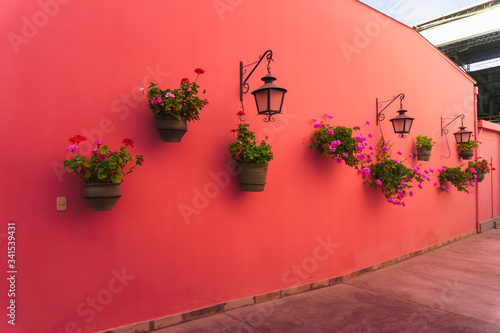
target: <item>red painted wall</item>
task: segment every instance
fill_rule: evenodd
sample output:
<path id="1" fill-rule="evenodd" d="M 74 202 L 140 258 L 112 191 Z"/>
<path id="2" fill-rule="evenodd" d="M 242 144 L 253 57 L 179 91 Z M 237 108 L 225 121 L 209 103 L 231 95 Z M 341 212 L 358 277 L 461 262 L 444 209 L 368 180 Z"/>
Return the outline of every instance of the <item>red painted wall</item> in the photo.
<path id="1" fill-rule="evenodd" d="M 381 133 L 375 123 L 375 98 L 389 99 L 401 92 L 407 94 L 403 104 L 416 119 L 411 135 L 402 140 L 392 133 L 389 120 L 380 125 L 385 134 L 406 156 L 415 150 L 413 135 L 433 136 L 438 142 L 425 168 L 459 165 L 453 142 L 451 159 L 441 159 L 448 153 L 445 138 L 440 136 L 440 118 L 464 113 L 467 127 L 474 127 L 473 83 L 415 32 L 356 1 L 200 1 L 93 1 L 46 0 L 1 2 L 1 66 L 3 114 L 0 125 L 1 163 L 1 233 L 6 233 L 8 220 L 17 222 L 17 325 L 0 322 L 1 332 L 92 332 L 169 315 L 230 300 L 337 276 L 476 230 L 475 195 L 438 193 L 430 182 L 401 208 L 388 204 L 380 192 L 363 185 L 355 170 L 323 158 L 307 148 L 313 131 L 311 119 L 330 112 L 336 125 L 352 126 L 372 121 L 362 132 L 372 131 L 375 143 Z M 283 114 L 271 125 L 258 118 L 251 95 L 244 95 L 248 122 L 260 138 L 268 136 L 276 157 L 270 165 L 265 193 L 241 193 L 228 151 L 240 106 L 238 91 L 238 64 L 254 62 L 267 48 L 274 51 L 272 70 L 277 84 L 288 89 Z M 60 168 L 66 156 L 67 139 L 79 133 L 117 147 L 126 136 L 136 141 L 133 153 L 144 155 L 145 165 L 124 179 L 122 197 L 112 212 L 93 212 L 82 197 L 83 183 Z M 177 87 L 182 77 L 193 79 L 196 66 L 207 70 L 198 80 L 211 104 L 202 111 L 200 122 L 189 123 L 189 131 L 180 144 L 162 143 L 145 99 L 137 90 L 152 81 L 163 87 Z M 249 80 L 251 90 L 258 87 L 266 70 L 263 64 Z M 68 211 L 56 212 L 57 196 L 68 197 Z M 5 312 L 7 282 L 0 282 L 2 306 Z M 6 239 L 2 238 L 2 268 L 5 272 Z M 396 104 L 386 110 L 387 119 L 396 115 Z M 181 214 L 188 207 L 192 214 Z"/>

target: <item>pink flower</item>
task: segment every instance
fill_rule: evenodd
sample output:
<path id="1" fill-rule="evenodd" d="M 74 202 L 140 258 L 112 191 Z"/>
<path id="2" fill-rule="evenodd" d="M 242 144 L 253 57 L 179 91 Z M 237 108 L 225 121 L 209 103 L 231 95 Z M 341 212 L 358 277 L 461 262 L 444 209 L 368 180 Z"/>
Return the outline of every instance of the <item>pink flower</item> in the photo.
<path id="1" fill-rule="evenodd" d="M 91 154 L 96 153 L 100 150 L 96 148 L 92 149 L 90 152 Z"/>
<path id="2" fill-rule="evenodd" d="M 319 123 L 315 123 L 314 126 L 314 128 L 320 128 L 321 126 L 321 124 Z"/>
<path id="3" fill-rule="evenodd" d="M 370 123 L 367 119 L 366 124 L 366 125 L 370 125 Z"/>
<path id="4" fill-rule="evenodd" d="M 393 201 L 393 198 L 389 197 L 388 199 L 387 197 L 387 201 L 390 203 L 393 203 L 394 199 Z"/>
<path id="5" fill-rule="evenodd" d="M 143 87 L 139 88 L 139 91 L 144 93 L 145 89 L 146 88 Z"/>
<path id="6" fill-rule="evenodd" d="M 205 105 L 209 105 L 209 101 L 206 99 L 204 99 L 203 102 Z"/>
<path id="7" fill-rule="evenodd" d="M 429 168 L 429 172 L 434 173 L 434 170 L 431 168 Z"/>
<path id="8" fill-rule="evenodd" d="M 333 119 L 333 115 L 328 115 L 326 116 L 330 119 Z"/>
<path id="9" fill-rule="evenodd" d="M 169 92 L 167 92 L 165 96 L 167 98 L 175 98 L 175 95 L 173 93 Z"/>
<path id="10" fill-rule="evenodd" d="M 371 144 L 369 147 L 369 150 L 373 150 L 374 148 Z"/>
<path id="11" fill-rule="evenodd" d="M 328 134 L 332 134 L 333 136 L 334 132 L 333 129 L 329 129 L 325 132 Z"/>
<path id="12" fill-rule="evenodd" d="M 78 149 L 78 146 L 76 145 L 69 145 L 66 150 L 72 152 Z"/>
<path id="13" fill-rule="evenodd" d="M 442 185 L 441 187 L 442 189 L 446 189 L 446 186 Z"/>
<path id="14" fill-rule="evenodd" d="M 469 194 L 470 192 L 471 191 L 467 189 L 466 193 Z"/>
<path id="15" fill-rule="evenodd" d="M 409 158 L 413 158 L 413 154 L 411 152 L 409 155 Z"/>
<path id="16" fill-rule="evenodd" d="M 94 143 L 95 146 L 99 146 L 104 144 L 104 142 L 100 140 L 96 140 Z"/>
<path id="17" fill-rule="evenodd" d="M 398 163 L 400 162 L 396 159 L 394 159 L 395 164 L 396 163 Z"/>
<path id="18" fill-rule="evenodd" d="M 312 121 L 315 122 L 318 120 L 316 118 L 312 118 Z"/>
<path id="19" fill-rule="evenodd" d="M 422 188 L 422 184 L 420 183 L 419 182 L 418 186 L 421 190 Z"/>
<path id="20" fill-rule="evenodd" d="M 413 197 L 413 193 L 414 195 L 413 191 L 410 190 L 409 193 L 410 197 Z"/>
<path id="21" fill-rule="evenodd" d="M 371 138 L 374 136 L 370 133 L 368 133 L 368 137 Z"/>
<path id="22" fill-rule="evenodd" d="M 401 151 L 397 151 L 398 156 L 399 155 L 402 155 L 402 152 Z"/>
<path id="23" fill-rule="evenodd" d="M 382 148 L 384 151 L 388 151 L 389 148 L 387 146 L 383 146 Z"/>
<path id="24" fill-rule="evenodd" d="M 434 182 L 434 186 L 437 186 L 439 184 L 436 182 Z"/>
<path id="25" fill-rule="evenodd" d="M 448 190 L 445 192 L 450 193 L 450 191 Z"/>
<path id="26" fill-rule="evenodd" d="M 378 186 L 381 186 L 382 184 L 382 180 L 381 182 L 378 178 L 375 182 Z"/>

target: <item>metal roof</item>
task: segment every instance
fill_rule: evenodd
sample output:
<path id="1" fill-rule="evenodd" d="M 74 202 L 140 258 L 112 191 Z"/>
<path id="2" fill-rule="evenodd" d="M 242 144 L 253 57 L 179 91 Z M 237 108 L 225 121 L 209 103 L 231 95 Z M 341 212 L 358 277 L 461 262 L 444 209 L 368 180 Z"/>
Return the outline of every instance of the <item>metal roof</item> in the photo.
<path id="1" fill-rule="evenodd" d="M 461 66 L 487 60 L 494 59 L 500 57 L 500 29 L 497 31 L 453 43 L 439 46 L 438 48 L 456 63 Z"/>
<path id="2" fill-rule="evenodd" d="M 483 118 L 491 117 L 492 121 L 500 121 L 500 66 L 474 71 L 470 71 L 470 64 L 500 58 L 500 19 L 498 19 L 499 24 L 485 29 L 490 31 L 485 31 L 468 37 L 443 43 L 437 46 L 442 52 L 463 69 L 476 81 L 479 88 L 478 105 L 478 117 Z M 464 19 L 466 23 L 474 15 L 480 15 L 485 14 L 491 10 L 497 10 L 500 5 L 500 0 L 490 0 L 443 16 L 418 25 L 414 28 L 420 32 L 428 29 L 435 28 L 439 26 L 451 32 L 453 27 L 457 27 L 458 20 Z M 464 27 L 468 26 L 460 23 L 460 27 Z"/>

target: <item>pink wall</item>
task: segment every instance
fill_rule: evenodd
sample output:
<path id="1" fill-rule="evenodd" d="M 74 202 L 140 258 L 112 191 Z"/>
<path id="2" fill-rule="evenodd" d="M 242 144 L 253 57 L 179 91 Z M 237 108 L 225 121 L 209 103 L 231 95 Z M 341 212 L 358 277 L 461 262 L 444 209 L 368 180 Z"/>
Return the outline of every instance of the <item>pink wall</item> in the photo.
<path id="1" fill-rule="evenodd" d="M 438 193 L 430 182 L 401 208 L 388 204 L 380 192 L 363 185 L 355 170 L 320 157 L 307 147 L 312 133 L 311 118 L 333 113 L 335 125 L 355 126 L 369 120 L 373 124 L 362 129 L 379 137 L 379 129 L 375 127 L 375 98 L 389 99 L 401 92 L 407 94 L 403 104 L 415 121 L 411 136 L 399 140 L 386 120 L 381 125 L 386 137 L 406 155 L 414 151 L 413 135 L 433 136 L 438 142 L 426 167 L 458 166 L 459 162 L 453 141 L 451 159 L 439 158 L 448 153 L 444 137 L 440 137 L 440 118 L 465 113 L 465 125 L 474 128 L 473 83 L 415 32 L 355 1 L 201 1 L 88 1 L 50 0 L 38 2 L 22 0 L 1 2 L 1 75 L 4 83 L 0 92 L 4 110 L 0 130 L 3 157 L 0 162 L 2 234 L 9 220 L 17 222 L 18 289 L 16 295 L 18 314 L 16 327 L 0 322 L 1 332 L 91 332 L 138 322 L 278 289 L 337 276 L 476 230 L 475 196 L 456 192 Z M 260 138 L 267 135 L 276 157 L 271 163 L 264 193 L 242 193 L 236 178 L 227 171 L 231 161 L 227 148 L 238 119 L 238 61 L 253 62 L 267 49 L 273 49 L 275 61 L 271 66 L 278 84 L 288 89 L 283 113 L 273 124 L 265 124 L 256 113 L 250 94 L 244 97 L 249 122 Z M 76 133 L 102 140 L 114 147 L 126 136 L 136 141 L 133 153 L 144 154 L 145 166 L 125 178 L 122 197 L 112 212 L 93 212 L 82 198 L 83 184 L 74 176 L 60 170 L 68 139 Z M 176 87 L 183 76 L 193 79 L 196 66 L 207 71 L 198 81 L 211 104 L 202 111 L 201 121 L 191 124 L 181 144 L 162 143 L 144 97 L 136 91 L 153 80 L 163 87 Z M 266 67 L 262 64 L 249 81 L 251 90 L 259 86 Z M 55 212 L 57 196 L 68 197 L 68 211 Z M 318 247 L 330 243 L 328 256 L 315 257 Z M 7 305 L 5 279 L 0 284 L 3 306 Z M 396 114 L 397 104 L 386 109 L 387 120 Z M 185 217 L 180 211 L 188 206 L 196 213 Z M 42 3 L 59 4 L 43 10 Z M 459 124 L 451 126 L 449 141 Z M 7 250 L 2 238 L 2 254 Z"/>
<path id="2" fill-rule="evenodd" d="M 482 120 L 478 123 L 479 131 L 478 139 L 481 143 L 478 149 L 478 153 L 490 163 L 492 162 L 496 170 L 485 175 L 485 179 L 479 184 L 478 193 L 478 199 L 479 221 L 485 220 L 492 217 L 496 217 L 500 215 L 500 178 L 499 174 L 500 166 L 500 125 Z"/>

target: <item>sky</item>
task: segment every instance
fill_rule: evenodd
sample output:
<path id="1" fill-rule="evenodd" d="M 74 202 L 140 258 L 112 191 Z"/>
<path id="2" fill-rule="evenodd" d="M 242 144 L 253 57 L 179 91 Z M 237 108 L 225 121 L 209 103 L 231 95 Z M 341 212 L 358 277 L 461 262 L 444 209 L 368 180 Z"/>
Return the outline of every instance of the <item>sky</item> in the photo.
<path id="1" fill-rule="evenodd" d="M 417 24 L 463 8 L 475 4 L 485 2 L 478 0 L 359 0 L 362 2 L 409 26 L 413 26 Z"/>

